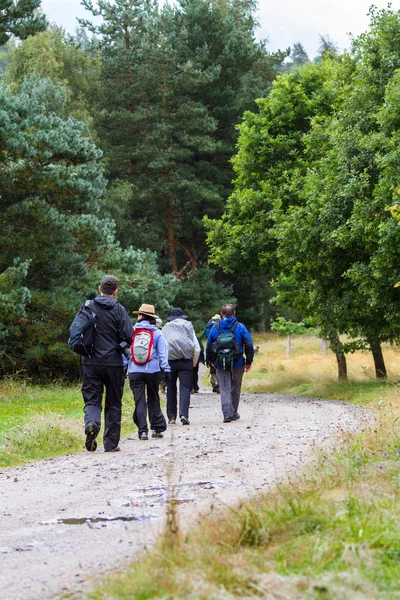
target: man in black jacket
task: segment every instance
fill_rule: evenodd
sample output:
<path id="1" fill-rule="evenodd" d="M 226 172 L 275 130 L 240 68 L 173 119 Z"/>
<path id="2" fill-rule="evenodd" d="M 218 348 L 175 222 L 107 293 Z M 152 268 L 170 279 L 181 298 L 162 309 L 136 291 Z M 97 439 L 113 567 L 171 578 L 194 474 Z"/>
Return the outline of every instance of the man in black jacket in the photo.
<path id="1" fill-rule="evenodd" d="M 105 387 L 104 425 L 103 443 L 105 452 L 113 452 L 121 450 L 118 446 L 120 438 L 122 406 L 122 400 L 125 378 L 122 356 L 119 345 L 122 341 L 130 345 L 133 331 L 133 326 L 125 308 L 115 300 L 118 289 L 118 283 L 116 278 L 107 274 L 102 280 L 99 289 L 99 294 L 91 303 L 91 310 L 96 314 L 96 325 L 91 356 L 85 356 L 81 358 L 83 375 L 82 392 L 84 403 L 84 416 L 86 440 L 85 445 L 88 451 L 95 451 L 97 447 L 96 438 L 101 428 L 102 398 Z"/>

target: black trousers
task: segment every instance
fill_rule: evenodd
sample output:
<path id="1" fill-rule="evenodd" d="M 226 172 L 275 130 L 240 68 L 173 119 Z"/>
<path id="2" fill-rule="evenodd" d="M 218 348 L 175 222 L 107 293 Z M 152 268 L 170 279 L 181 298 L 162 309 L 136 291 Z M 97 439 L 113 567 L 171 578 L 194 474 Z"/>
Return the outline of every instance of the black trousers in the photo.
<path id="1" fill-rule="evenodd" d="M 199 391 L 198 378 L 199 380 L 199 363 L 195 366 L 197 367 L 193 367 L 192 385 L 192 389 L 197 392 Z"/>
<path id="2" fill-rule="evenodd" d="M 160 372 L 151 373 L 138 372 L 134 373 L 129 373 L 130 386 L 134 396 L 135 406 L 133 414 L 133 420 L 138 429 L 138 434 L 148 431 L 147 416 L 147 412 L 151 430 L 161 433 L 166 430 L 166 421 L 160 407 L 159 388 Z M 147 400 L 146 397 L 146 389 L 147 391 Z"/>
<path id="3" fill-rule="evenodd" d="M 170 381 L 167 386 L 167 415 L 169 420 L 176 420 L 177 416 L 177 380 L 179 379 L 180 386 L 179 395 L 179 417 L 184 416 L 187 418 L 189 417 L 190 393 L 192 386 L 193 368 L 192 359 L 181 359 L 177 360 L 170 360 L 169 362 L 171 369 Z"/>
<path id="4" fill-rule="evenodd" d="M 82 365 L 83 380 L 82 383 L 82 393 L 84 401 L 84 413 L 85 431 L 89 423 L 94 424 L 99 431 L 101 427 L 102 401 L 104 389 L 105 387 L 104 420 L 104 425 L 103 442 L 105 450 L 110 450 L 118 446 L 120 440 L 122 405 L 122 398 L 125 378 L 123 366 L 102 366 Z"/>

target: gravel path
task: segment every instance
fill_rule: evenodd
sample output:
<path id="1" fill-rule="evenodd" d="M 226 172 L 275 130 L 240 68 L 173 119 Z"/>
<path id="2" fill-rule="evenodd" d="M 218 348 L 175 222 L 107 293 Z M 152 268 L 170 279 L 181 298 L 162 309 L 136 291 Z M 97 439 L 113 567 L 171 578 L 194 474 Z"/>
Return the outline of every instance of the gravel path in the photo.
<path id="1" fill-rule="evenodd" d="M 243 394 L 240 408 L 241 420 L 223 425 L 218 396 L 208 391 L 192 396 L 191 424 L 170 426 L 163 439 L 139 441 L 136 436 L 121 441 L 121 453 L 84 452 L 0 471 L 0 589 L 3 600 L 46 600 L 67 592 L 78 592 L 81 599 L 109 571 L 123 568 L 154 542 L 164 523 L 167 498 L 172 484 L 176 487 L 181 525 L 188 528 L 212 504 L 217 507 L 234 502 L 267 488 L 303 463 L 309 461 L 314 447 L 331 446 L 339 439 L 342 431 L 355 431 L 368 424 L 372 415 L 360 407 L 343 403 L 274 394 Z"/>

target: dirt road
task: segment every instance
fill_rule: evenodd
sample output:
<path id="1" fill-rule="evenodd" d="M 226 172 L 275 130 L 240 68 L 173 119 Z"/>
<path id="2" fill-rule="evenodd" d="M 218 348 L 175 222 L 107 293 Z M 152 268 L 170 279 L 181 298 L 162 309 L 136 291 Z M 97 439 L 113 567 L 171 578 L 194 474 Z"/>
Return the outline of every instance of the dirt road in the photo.
<path id="1" fill-rule="evenodd" d="M 341 431 L 355 431 L 367 425 L 372 415 L 356 405 L 272 394 L 243 394 L 240 408 L 241 420 L 223 425 L 218 395 L 203 392 L 192 397 L 189 426 L 176 425 L 169 427 L 163 439 L 140 441 L 135 437 L 122 440 L 120 453 L 86 452 L 38 462 L 20 468 L 4 469 L 0 472 L 0 588 L 3 600 L 44 600 L 55 597 L 64 592 L 81 592 L 80 598 L 100 581 L 101 577 L 111 570 L 123 568 L 153 542 L 163 525 L 168 492 L 171 485 L 176 487 L 181 523 L 190 527 L 211 502 L 218 507 L 225 503 L 231 503 L 267 488 L 300 465 L 310 460 L 314 447 L 331 446 L 340 438 Z"/>

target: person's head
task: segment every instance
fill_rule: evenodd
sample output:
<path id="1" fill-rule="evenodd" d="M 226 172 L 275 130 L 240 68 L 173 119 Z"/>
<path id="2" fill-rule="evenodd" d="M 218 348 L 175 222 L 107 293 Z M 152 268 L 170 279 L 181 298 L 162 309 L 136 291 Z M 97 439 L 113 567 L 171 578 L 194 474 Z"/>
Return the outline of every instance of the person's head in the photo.
<path id="1" fill-rule="evenodd" d="M 223 318 L 230 318 L 235 316 L 235 309 L 233 305 L 231 304 L 224 304 L 221 308 L 221 314 Z"/>
<path id="2" fill-rule="evenodd" d="M 163 324 L 162 320 L 160 319 L 162 318 L 156 318 L 156 326 L 159 328 L 161 328 Z"/>
<path id="3" fill-rule="evenodd" d="M 99 287 L 99 291 L 100 295 L 107 296 L 115 297 L 117 293 L 118 289 L 118 281 L 114 276 L 110 275 L 105 275 L 102 280 Z"/>
<path id="4" fill-rule="evenodd" d="M 178 307 L 174 308 L 172 308 L 171 311 L 170 315 L 167 317 L 167 321 L 172 321 L 178 318 L 182 319 L 186 319 L 188 318 L 184 313 L 182 309 Z"/>
<path id="5" fill-rule="evenodd" d="M 219 314 L 215 314 L 212 318 L 211 320 L 214 322 L 216 322 L 220 321 L 221 317 Z"/>
<path id="6" fill-rule="evenodd" d="M 159 317 L 155 314 L 155 310 L 154 305 L 146 304 L 142 304 L 138 310 L 139 311 L 133 311 L 137 316 L 138 320 L 146 320 L 151 324 L 156 324 L 156 320 Z"/>

